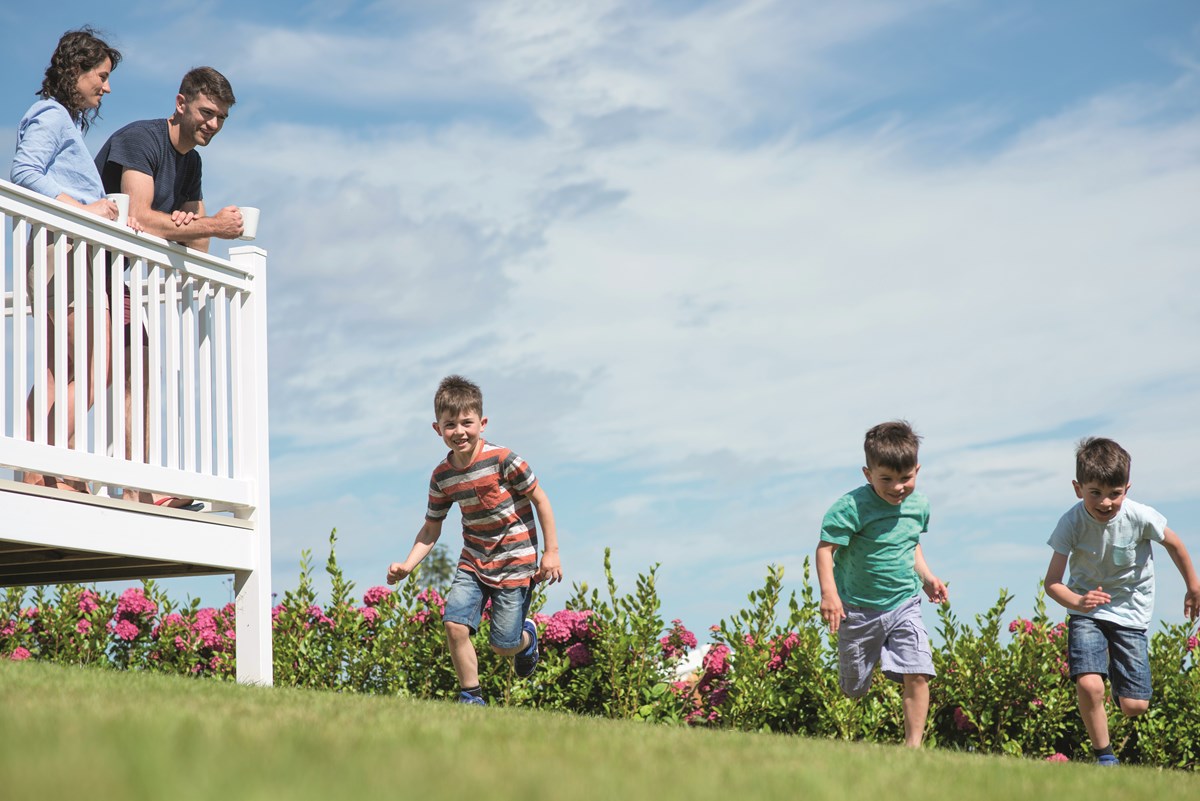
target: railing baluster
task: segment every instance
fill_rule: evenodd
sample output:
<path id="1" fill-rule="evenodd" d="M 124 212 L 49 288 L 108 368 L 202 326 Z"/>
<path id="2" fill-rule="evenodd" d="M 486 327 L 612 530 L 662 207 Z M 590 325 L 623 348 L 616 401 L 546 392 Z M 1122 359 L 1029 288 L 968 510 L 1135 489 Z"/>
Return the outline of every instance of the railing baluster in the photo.
<path id="1" fill-rule="evenodd" d="M 13 319 L 12 334 L 13 359 L 12 370 L 11 403 L 13 410 L 13 439 L 24 440 L 28 435 L 27 418 L 28 370 L 27 349 L 28 345 L 27 326 L 28 285 L 26 279 L 26 267 L 28 256 L 27 244 L 30 231 L 28 221 L 14 217 L 12 228 Z"/>
<path id="2" fill-rule="evenodd" d="M 209 281 L 204 281 L 199 285 L 198 329 L 199 437 L 198 441 L 199 455 L 199 471 L 206 474 L 212 474 L 214 441 L 213 436 L 212 401 L 214 363 L 213 359 L 211 286 Z"/>
<path id="3" fill-rule="evenodd" d="M 145 464 L 145 427 L 146 403 L 144 386 L 145 372 L 143 338 L 143 275 L 145 268 L 145 261 L 139 258 L 132 265 L 128 290 L 130 294 L 130 321 L 128 326 L 129 380 L 128 386 L 131 400 L 128 413 L 129 417 L 131 462 Z"/>
<path id="4" fill-rule="evenodd" d="M 231 475 L 229 439 L 230 428 L 229 421 L 229 368 L 228 307 L 227 292 L 225 286 L 218 286 L 214 304 L 215 319 L 213 329 L 216 364 L 215 369 L 215 425 L 217 474 L 223 476 Z"/>
<path id="5" fill-rule="evenodd" d="M 54 291 L 53 303 L 54 335 L 51 343 L 54 375 L 53 416 L 53 437 L 55 446 L 68 448 L 68 420 L 70 380 L 68 368 L 68 336 L 70 329 L 68 317 L 68 299 L 69 292 L 68 267 L 69 241 L 66 233 L 61 231 L 56 234 L 53 252 L 54 258 L 52 267 Z"/>
<path id="6" fill-rule="evenodd" d="M 74 372 L 74 450 L 87 451 L 87 437 L 88 387 L 92 377 L 87 371 L 88 322 L 91 305 L 88 301 L 87 283 L 88 265 L 88 244 L 78 240 L 73 254 L 74 269 L 72 279 L 73 295 L 76 300 L 73 326 L 74 350 L 73 354 Z"/>
<path id="7" fill-rule="evenodd" d="M 149 450 L 148 463 L 163 466 L 162 439 L 163 413 L 162 402 L 162 376 L 161 314 L 163 268 L 158 264 L 151 264 L 148 276 L 149 289 L 148 324 L 149 351 L 148 356 L 149 391 L 148 403 L 149 437 Z"/>
<path id="8" fill-rule="evenodd" d="M 33 417 L 34 442 L 48 444 L 47 417 L 49 403 L 46 377 L 48 370 L 48 336 L 47 285 L 47 260 L 46 256 L 47 232 L 45 226 L 40 224 L 34 227 L 33 246 L 34 281 L 33 292 L 33 316 L 34 322 L 33 345 L 33 386 L 34 390 Z"/>
<path id="9" fill-rule="evenodd" d="M 166 353 L 165 380 L 166 396 L 166 467 L 180 468 L 179 451 L 179 427 L 181 416 L 179 392 L 179 343 L 180 317 L 178 288 L 179 272 L 171 268 L 167 275 L 165 306 L 164 304 L 166 337 L 165 349 Z"/>
<path id="10" fill-rule="evenodd" d="M 196 392 L 196 280 L 189 275 L 184 284 L 183 293 L 183 315 L 181 329 L 181 364 L 183 417 L 182 466 L 184 470 L 193 471 L 197 469 Z"/>
<path id="11" fill-rule="evenodd" d="M 230 351 L 231 411 L 233 424 L 232 451 L 232 476 L 237 477 L 245 476 L 251 467 L 247 463 L 241 443 L 246 430 L 240 422 L 250 409 L 250 404 L 246 395 L 247 389 L 243 380 L 244 370 L 244 356 L 242 348 L 234 346 Z M 244 292 L 235 290 L 232 294 L 229 307 L 230 321 L 230 336 L 233 343 L 243 343 L 246 330 L 244 324 Z"/>
<path id="12" fill-rule="evenodd" d="M 109 433 L 113 448 L 113 457 L 119 460 L 127 458 L 127 429 L 125 395 L 124 389 L 126 372 L 124 339 L 124 291 L 123 276 L 125 268 L 126 256 L 119 252 L 114 255 L 109 285 L 109 332 L 111 337 L 112 373 L 110 404 L 112 424 L 112 428 Z"/>

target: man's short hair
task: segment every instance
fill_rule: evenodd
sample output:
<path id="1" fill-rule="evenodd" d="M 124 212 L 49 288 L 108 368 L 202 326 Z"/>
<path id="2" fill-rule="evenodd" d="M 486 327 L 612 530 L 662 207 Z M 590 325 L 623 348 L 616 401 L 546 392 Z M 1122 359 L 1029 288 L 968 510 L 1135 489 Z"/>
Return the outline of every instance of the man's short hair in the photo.
<path id="1" fill-rule="evenodd" d="M 903 420 L 896 420 L 874 426 L 865 434 L 864 447 L 867 468 L 881 467 L 899 471 L 909 470 L 917 467 L 920 438 L 914 431 L 909 423 Z"/>
<path id="2" fill-rule="evenodd" d="M 1112 439 L 1098 437 L 1087 437 L 1079 441 L 1076 450 L 1076 479 L 1078 483 L 1095 483 L 1103 487 L 1126 487 L 1129 483 L 1131 460 L 1130 454 Z"/>
<path id="3" fill-rule="evenodd" d="M 482 393 L 478 385 L 459 375 L 451 375 L 446 377 L 441 381 L 435 394 L 434 402 L 435 408 L 435 417 L 439 421 L 446 415 L 458 416 L 464 413 L 473 412 L 482 418 L 483 412 L 483 404 Z"/>
<path id="4" fill-rule="evenodd" d="M 219 101 L 230 107 L 236 103 L 236 99 L 229 81 L 215 69 L 206 66 L 193 68 L 184 76 L 179 89 L 179 94 L 189 101 L 195 99 L 201 92 L 211 99 Z"/>

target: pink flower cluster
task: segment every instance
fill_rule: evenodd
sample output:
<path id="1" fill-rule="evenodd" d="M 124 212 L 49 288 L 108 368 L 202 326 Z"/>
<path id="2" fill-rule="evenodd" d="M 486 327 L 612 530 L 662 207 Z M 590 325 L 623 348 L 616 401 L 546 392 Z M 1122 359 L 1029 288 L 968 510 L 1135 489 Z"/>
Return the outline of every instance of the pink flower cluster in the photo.
<path id="1" fill-rule="evenodd" d="M 569 610 L 563 609 L 548 617 L 540 614 L 535 617 L 535 623 L 546 624 L 542 638 L 547 644 L 567 644 L 573 640 L 579 642 L 588 642 L 595 639 L 599 632 L 596 622 L 592 618 L 595 613 L 591 610 Z"/>
<path id="2" fill-rule="evenodd" d="M 13 661 L 23 661 L 29 659 L 31 656 L 31 652 L 27 649 L 23 647 L 16 647 L 9 658 Z"/>
<path id="3" fill-rule="evenodd" d="M 158 605 L 146 596 L 142 588 L 130 588 L 120 595 L 114 616 L 107 625 L 107 630 L 123 641 L 130 642 L 136 639 L 141 632 L 140 624 L 147 624 L 158 612 Z"/>
<path id="4" fill-rule="evenodd" d="M 955 726 L 959 731 L 970 732 L 976 731 L 977 727 L 971 720 L 961 707 L 955 707 L 953 714 Z"/>
<path id="5" fill-rule="evenodd" d="M 796 632 L 789 632 L 785 637 L 772 639 L 770 646 L 770 655 L 766 667 L 768 671 L 778 671 L 783 667 L 791 653 L 799 645 L 800 639 Z"/>
<path id="6" fill-rule="evenodd" d="M 586 644 L 582 642 L 577 642 L 570 645 L 566 648 L 565 653 L 568 658 L 571 667 L 576 668 L 586 666 L 592 662 L 592 655 L 590 650 Z"/>
<path id="7" fill-rule="evenodd" d="M 1200 644 L 1197 635 L 1193 635 L 1188 638 L 1187 643 L 1186 649 L 1189 653 L 1195 650 Z"/>
<path id="8" fill-rule="evenodd" d="M 696 695 L 693 708 L 684 718 L 689 723 L 716 722 L 720 717 L 719 707 L 728 699 L 729 683 L 726 676 L 731 666 L 729 661 L 730 651 L 729 647 L 723 644 L 718 644 L 709 648 L 702 660 L 703 674 L 696 683 Z"/>
<path id="9" fill-rule="evenodd" d="M 673 619 L 671 628 L 666 635 L 659 640 L 661 645 L 664 659 L 673 662 L 685 656 L 688 650 L 697 647 L 698 642 L 694 634 L 685 627 L 680 619 Z"/>
<path id="10" fill-rule="evenodd" d="M 335 627 L 335 623 L 333 619 L 327 615 L 319 605 L 313 604 L 308 609 L 308 614 L 311 622 L 320 625 L 326 625 L 331 629 Z M 310 624 L 306 622 L 305 627 L 308 628 Z"/>
<path id="11" fill-rule="evenodd" d="M 1050 756 L 1046 757 L 1045 761 L 1050 762 L 1054 762 L 1059 763 L 1064 762 L 1068 762 L 1069 758 L 1064 754 L 1057 752 Z"/>
<path id="12" fill-rule="evenodd" d="M 392 590 L 384 586 L 376 586 L 370 588 L 364 592 L 363 599 L 365 606 L 374 608 L 392 595 Z"/>
<path id="13" fill-rule="evenodd" d="M 78 603 L 78 609 L 81 614 L 89 614 L 95 611 L 99 608 L 99 595 L 90 589 L 84 589 L 81 594 Z"/>
<path id="14" fill-rule="evenodd" d="M 0 636 L 10 636 L 16 633 L 17 629 L 17 622 L 14 620 L 10 620 L 5 623 L 3 627 L 0 627 Z"/>
<path id="15" fill-rule="evenodd" d="M 1033 621 L 1017 618 L 1011 622 L 1008 628 L 1010 633 L 1018 633 L 1019 631 L 1027 635 L 1033 632 L 1035 627 Z"/>

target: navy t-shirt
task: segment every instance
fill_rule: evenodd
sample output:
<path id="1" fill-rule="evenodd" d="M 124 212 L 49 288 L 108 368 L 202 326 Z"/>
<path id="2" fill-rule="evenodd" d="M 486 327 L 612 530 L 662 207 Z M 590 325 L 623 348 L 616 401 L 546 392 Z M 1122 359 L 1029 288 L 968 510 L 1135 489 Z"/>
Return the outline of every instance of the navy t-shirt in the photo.
<path id="1" fill-rule="evenodd" d="M 121 192 L 121 175 L 124 169 L 130 169 L 152 176 L 154 183 L 152 209 L 169 214 L 189 202 L 202 200 L 201 183 L 201 157 L 195 149 L 181 155 L 170 142 L 167 119 L 134 121 L 114 133 L 97 153 L 95 160 L 106 193 Z"/>

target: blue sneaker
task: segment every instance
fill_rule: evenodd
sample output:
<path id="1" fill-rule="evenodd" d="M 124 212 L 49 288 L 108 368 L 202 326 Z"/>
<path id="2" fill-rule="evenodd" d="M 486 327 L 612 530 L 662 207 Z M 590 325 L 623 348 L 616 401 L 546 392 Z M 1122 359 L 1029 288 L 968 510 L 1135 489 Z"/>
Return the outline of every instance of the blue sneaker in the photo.
<path id="1" fill-rule="evenodd" d="M 1120 765 L 1119 759 L 1113 755 L 1109 754 L 1101 755 L 1097 760 L 1097 765 L 1107 767 L 1112 767 Z"/>
<path id="2" fill-rule="evenodd" d="M 529 678 L 534 672 L 539 661 L 538 641 L 536 627 L 532 620 L 526 619 L 523 625 L 523 630 L 529 633 L 531 640 L 526 649 L 515 655 L 514 666 L 517 676 L 521 678 Z"/>
<path id="3" fill-rule="evenodd" d="M 470 705 L 487 706 L 486 701 L 481 697 L 465 691 L 461 691 L 458 699 L 458 703 L 463 704 Z"/>

